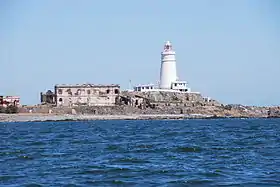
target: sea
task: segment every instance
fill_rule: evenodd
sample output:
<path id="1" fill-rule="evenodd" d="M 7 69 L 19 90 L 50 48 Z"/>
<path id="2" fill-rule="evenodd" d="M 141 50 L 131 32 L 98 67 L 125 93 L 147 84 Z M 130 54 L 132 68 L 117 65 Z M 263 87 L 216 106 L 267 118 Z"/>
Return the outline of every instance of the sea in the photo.
<path id="1" fill-rule="evenodd" d="M 32 122 L 0 123 L 0 186 L 19 187 L 26 186 L 30 187 L 45 186 L 139 186 L 143 187 L 156 186 L 188 186 L 193 187 L 216 186 L 234 186 L 255 187 L 280 186 L 280 119 L 190 119 L 188 120 L 107 120 L 85 121 L 43 122 Z"/>

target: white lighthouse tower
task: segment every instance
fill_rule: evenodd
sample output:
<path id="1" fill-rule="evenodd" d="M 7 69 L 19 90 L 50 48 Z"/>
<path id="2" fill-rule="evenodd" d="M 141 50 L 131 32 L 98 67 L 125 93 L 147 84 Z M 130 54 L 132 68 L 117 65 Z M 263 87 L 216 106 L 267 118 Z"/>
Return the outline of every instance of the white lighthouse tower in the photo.
<path id="1" fill-rule="evenodd" d="M 152 84 L 145 84 L 134 86 L 134 87 L 133 91 L 142 92 L 160 91 L 169 92 L 189 92 L 190 94 L 190 89 L 187 85 L 186 81 L 179 80 L 178 76 L 177 75 L 176 63 L 175 52 L 172 48 L 171 42 L 167 41 L 164 46 L 164 50 L 161 54 L 161 59 L 160 78 L 159 87 L 157 87 Z"/>
<path id="2" fill-rule="evenodd" d="M 164 50 L 161 54 L 161 61 L 160 80 L 160 89 L 171 89 L 172 83 L 177 81 L 177 73 L 176 64 L 175 51 L 173 51 L 171 43 L 168 41 L 167 41 L 164 46 Z"/>

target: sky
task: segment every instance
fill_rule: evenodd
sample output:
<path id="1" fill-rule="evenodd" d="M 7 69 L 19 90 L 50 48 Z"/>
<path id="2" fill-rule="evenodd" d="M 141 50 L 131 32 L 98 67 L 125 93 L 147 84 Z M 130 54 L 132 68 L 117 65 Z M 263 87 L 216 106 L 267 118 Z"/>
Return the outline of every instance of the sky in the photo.
<path id="1" fill-rule="evenodd" d="M 1 0 L 0 5 L 0 60 L 1 74 L 0 95 L 17 95 L 21 97 L 21 103 L 30 105 L 40 103 L 40 93 L 53 88 L 55 84 L 72 84 L 81 83 L 104 84 L 120 84 L 121 89 L 129 89 L 129 79 L 133 85 L 159 82 L 160 68 L 160 55 L 165 41 L 170 40 L 176 53 L 178 74 L 181 80 L 186 80 L 193 91 L 201 92 L 203 96 L 211 97 L 225 104 L 266 105 L 280 105 L 280 1 L 276 0 L 173 0 L 143 0 L 139 1 L 123 0 L 114 1 L 104 0 L 100 1 L 88 0 L 79 1 L 75 0 Z"/>

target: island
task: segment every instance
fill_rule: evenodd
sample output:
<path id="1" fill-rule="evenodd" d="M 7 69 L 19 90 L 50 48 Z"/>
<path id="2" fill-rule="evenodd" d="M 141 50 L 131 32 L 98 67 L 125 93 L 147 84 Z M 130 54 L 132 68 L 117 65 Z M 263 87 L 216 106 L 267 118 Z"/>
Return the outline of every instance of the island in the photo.
<path id="1" fill-rule="evenodd" d="M 276 106 L 267 107 L 251 106 L 246 106 L 238 104 L 224 104 L 210 97 L 205 97 L 199 92 L 193 91 L 190 87 L 187 81 L 181 80 L 177 74 L 176 59 L 176 54 L 170 41 L 166 41 L 161 52 L 160 77 L 160 84 L 140 84 L 126 90 L 122 90 L 119 84 L 93 84 L 89 83 L 77 84 L 56 84 L 53 90 L 48 90 L 46 93 L 40 92 L 41 103 L 34 106 L 19 105 L 19 97 L 12 97 L 0 98 L 0 121 L 46 121 L 69 120 L 128 119 L 183 119 L 204 118 L 208 119 L 215 118 L 275 118 L 280 117 L 280 107 Z"/>

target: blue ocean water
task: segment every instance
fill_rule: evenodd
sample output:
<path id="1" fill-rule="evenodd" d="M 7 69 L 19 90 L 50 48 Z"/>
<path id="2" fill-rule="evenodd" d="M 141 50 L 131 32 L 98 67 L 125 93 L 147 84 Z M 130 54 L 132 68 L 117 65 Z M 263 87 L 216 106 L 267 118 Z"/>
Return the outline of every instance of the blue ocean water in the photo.
<path id="1" fill-rule="evenodd" d="M 129 120 L 119 120 L 75 122 L 35 122 L 13 123 L 0 123 L 0 186 L 146 186 L 255 186 L 280 186 L 280 119 L 215 119 L 211 120 L 144 120 L 137 121 Z"/>

